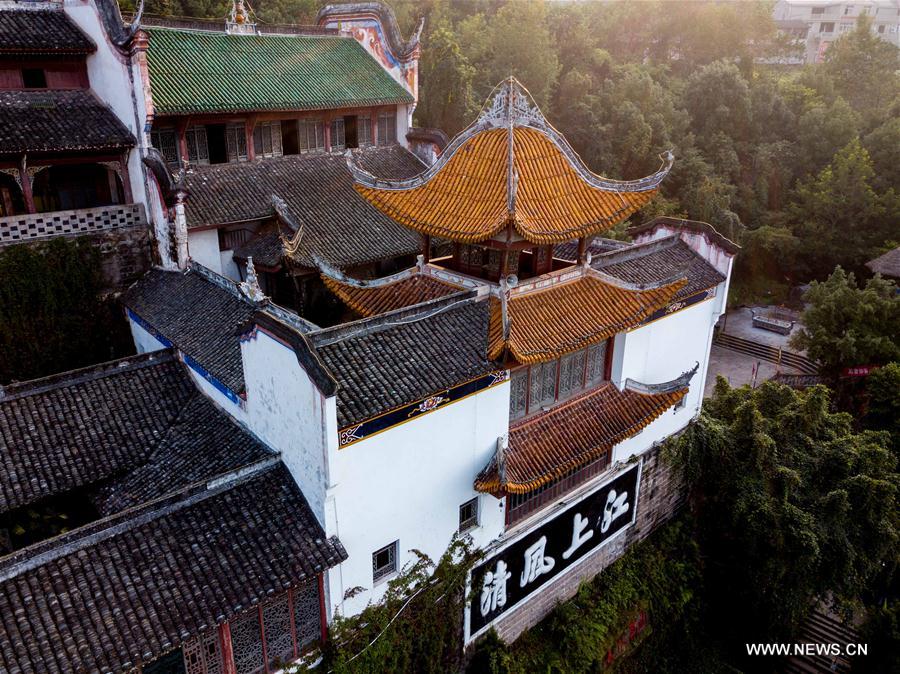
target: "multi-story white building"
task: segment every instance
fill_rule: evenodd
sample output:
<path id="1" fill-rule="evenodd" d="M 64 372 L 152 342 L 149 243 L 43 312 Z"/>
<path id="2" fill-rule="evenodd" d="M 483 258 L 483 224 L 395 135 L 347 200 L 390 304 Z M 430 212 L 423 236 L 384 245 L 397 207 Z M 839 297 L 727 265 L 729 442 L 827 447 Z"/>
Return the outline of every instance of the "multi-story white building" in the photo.
<path id="1" fill-rule="evenodd" d="M 388 581 L 420 550 L 437 559 L 457 532 L 467 533 L 488 557 L 472 574 L 479 602 L 467 614 L 467 640 L 493 626 L 511 640 L 674 512 L 682 492 L 657 453 L 661 441 L 684 428 L 699 413 L 714 324 L 723 312 L 735 246 L 704 224 L 661 217 L 634 231 L 633 245 L 594 237 L 650 200 L 672 163 L 645 179 L 620 183 L 592 174 L 514 80 L 501 83 L 477 120 L 450 143 L 435 164 L 411 179 L 381 179 L 350 162 L 357 196 L 422 237 L 417 265 L 378 279 L 353 277 L 328 263 L 308 242 L 327 294 L 344 302 L 344 315 L 330 327 L 316 326 L 265 299 L 252 279 L 239 286 L 192 263 L 186 271 L 155 271 L 129 291 L 125 300 L 138 349 L 178 348 L 196 379 L 223 408 L 281 455 L 328 536 L 338 536 L 349 557 L 327 573 L 328 614 L 352 615 L 382 596 Z M 429 259 L 432 235 L 451 241 L 446 255 Z"/>
<path id="2" fill-rule="evenodd" d="M 802 51 L 802 62 L 809 63 L 821 62 L 829 46 L 842 35 L 855 28 L 859 17 L 866 16 L 870 18 L 873 34 L 900 48 L 900 2 L 896 0 L 862 0 L 846 2 L 825 2 L 814 0 L 777 0 L 773 15 L 779 29 L 795 38 L 798 46 Z"/>

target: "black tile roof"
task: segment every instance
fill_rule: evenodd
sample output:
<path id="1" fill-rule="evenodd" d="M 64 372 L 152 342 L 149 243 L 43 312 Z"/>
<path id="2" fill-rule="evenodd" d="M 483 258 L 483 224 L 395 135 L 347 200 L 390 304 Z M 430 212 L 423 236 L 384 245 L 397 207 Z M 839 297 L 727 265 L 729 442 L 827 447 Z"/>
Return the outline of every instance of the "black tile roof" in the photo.
<path id="1" fill-rule="evenodd" d="M 200 393 L 170 350 L 125 359 L 30 382 L 4 387 L 0 393 L 0 513 L 80 487 L 93 486 L 132 471 L 110 494 L 108 503 L 102 504 L 100 510 L 109 513 L 208 476 L 211 472 L 224 472 L 273 455 L 266 447 L 242 430 Z"/>
<path id="2" fill-rule="evenodd" d="M 248 162 L 195 167 L 186 177 L 185 184 L 190 193 L 185 206 L 189 227 L 196 227 L 273 218 L 272 194 L 282 198 L 303 229 L 302 243 L 296 259 L 300 265 L 315 267 L 310 254 L 315 253 L 334 266 L 345 267 L 417 252 L 422 248 L 419 235 L 401 226 L 367 203 L 356 191 L 344 155 L 332 153 L 299 155 Z M 358 164 L 383 176 L 401 178 L 412 177 L 426 168 L 415 156 L 400 146 L 354 149 Z"/>
<path id="3" fill-rule="evenodd" d="M 675 299 L 683 299 L 689 297 L 702 290 L 706 290 L 724 281 L 725 277 L 677 236 L 673 236 L 647 243 L 635 245 L 607 253 L 593 259 L 592 266 L 605 273 L 630 283 L 643 284 L 655 283 L 673 277 L 687 277 L 688 284 L 676 294 Z"/>
<path id="4" fill-rule="evenodd" d="M 403 309 L 307 335 L 325 366 L 338 382 L 337 403 L 338 427 L 342 428 L 389 410 L 418 400 L 497 369 L 487 356 L 488 303 L 455 295 L 429 302 L 412 309 Z"/>
<path id="5" fill-rule="evenodd" d="M 310 578 L 348 557 L 338 539 L 328 539 L 284 465 L 276 464 L 222 486 L 186 492 L 102 520 L 0 559 L 0 671 L 13 674 L 129 671 L 264 600 L 269 595 Z"/>
<path id="6" fill-rule="evenodd" d="M 193 263 L 186 272 L 152 270 L 130 288 L 123 297 L 123 303 L 181 351 L 195 360 L 212 376 L 235 393 L 240 394 L 245 389 L 238 330 L 257 310 L 285 312 L 265 301 L 260 304 L 254 303 L 242 294 L 235 283 Z M 293 322 L 300 325 L 303 331 L 316 328 L 296 315 Z"/>
<path id="7" fill-rule="evenodd" d="M 233 250 L 233 258 L 240 260 L 246 260 L 252 257 L 254 266 L 277 268 L 282 264 L 284 253 L 280 230 L 281 226 L 279 222 L 273 222 L 265 225 L 256 233 L 244 243 Z"/>
<path id="8" fill-rule="evenodd" d="M 61 54 L 87 54 L 97 50 L 95 45 L 62 10 L 0 10 L 0 53 Z"/>
<path id="9" fill-rule="evenodd" d="M 121 149 L 133 146 L 136 140 L 111 110 L 88 90 L 9 90 L 0 92 L 0 154 L 35 152 L 101 150 Z"/>

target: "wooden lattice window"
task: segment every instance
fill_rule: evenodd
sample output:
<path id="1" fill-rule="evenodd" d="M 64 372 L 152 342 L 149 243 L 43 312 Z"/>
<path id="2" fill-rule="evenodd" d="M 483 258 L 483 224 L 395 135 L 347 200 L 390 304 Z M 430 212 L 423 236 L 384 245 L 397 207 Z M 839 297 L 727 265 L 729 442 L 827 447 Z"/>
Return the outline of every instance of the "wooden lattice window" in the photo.
<path id="1" fill-rule="evenodd" d="M 279 157 L 283 155 L 282 138 L 282 130 L 280 121 L 274 121 L 272 122 L 262 122 L 257 124 L 254 128 L 253 134 L 254 144 L 254 152 L 257 157 Z"/>
<path id="2" fill-rule="evenodd" d="M 233 658 L 236 674 L 256 674 L 265 670 L 265 665 L 263 654 L 263 644 L 258 611 L 254 609 L 249 611 L 230 623 Z"/>
<path id="3" fill-rule="evenodd" d="M 297 644 L 298 651 L 302 651 L 321 639 L 322 635 L 321 612 L 319 590 L 317 583 L 311 581 L 292 590 L 293 609 Z"/>
<path id="4" fill-rule="evenodd" d="M 186 674 L 221 674 L 224 670 L 218 632 L 217 630 L 210 630 L 202 636 L 184 643 L 182 649 Z"/>
<path id="5" fill-rule="evenodd" d="M 303 119 L 298 122 L 298 147 L 300 152 L 321 151 L 325 149 L 324 126 L 322 120 L 310 119 Z"/>
<path id="6" fill-rule="evenodd" d="M 177 136 L 175 129 L 160 129 L 151 131 L 150 135 L 152 146 L 159 151 L 168 163 L 179 164 L 179 154 Z"/>
<path id="7" fill-rule="evenodd" d="M 264 605 L 262 610 L 263 618 L 263 624 L 267 656 L 270 670 L 274 670 L 279 666 L 291 660 L 294 653 L 294 647 L 291 623 L 291 615 L 288 594 L 284 595 Z"/>
<path id="8" fill-rule="evenodd" d="M 227 160 L 232 163 L 243 161 L 247 161 L 248 157 L 246 137 L 246 126 L 241 122 L 240 124 L 230 124 L 226 126 L 226 142 Z"/>
<path id="9" fill-rule="evenodd" d="M 397 139 L 396 131 L 397 119 L 396 111 L 382 112 L 378 114 L 378 145 L 386 145 L 396 143 Z"/>
<path id="10" fill-rule="evenodd" d="M 514 420 L 522 417 L 526 414 L 527 410 L 528 378 L 528 367 L 523 367 L 511 372 L 510 396 L 510 419 Z"/>
<path id="11" fill-rule="evenodd" d="M 209 155 L 207 133 L 206 127 L 202 125 L 195 125 L 187 128 L 185 133 L 188 152 L 188 158 L 191 163 L 204 165 L 209 163 Z"/>
<path id="12" fill-rule="evenodd" d="M 552 361 L 543 363 L 532 365 L 531 370 L 530 394 L 529 409 L 535 411 L 542 406 L 551 404 L 555 401 L 556 395 L 556 384 L 558 361 Z"/>
<path id="13" fill-rule="evenodd" d="M 357 117 L 357 136 L 358 144 L 360 147 L 372 144 L 372 138 L 371 127 L 372 121 L 371 116 L 361 116 L 363 115 Z"/>
<path id="14" fill-rule="evenodd" d="M 558 398 L 562 399 L 570 396 L 575 392 L 583 388 L 583 381 L 585 362 L 585 351 L 581 350 L 573 353 L 568 354 L 561 359 L 560 364 L 559 385 Z"/>
<path id="15" fill-rule="evenodd" d="M 588 385 L 599 383 L 605 379 L 608 341 L 589 347 L 587 355 L 586 380 Z"/>
<path id="16" fill-rule="evenodd" d="M 331 150 L 342 150 L 346 148 L 345 129 L 345 122 L 343 118 L 337 118 L 331 121 Z"/>

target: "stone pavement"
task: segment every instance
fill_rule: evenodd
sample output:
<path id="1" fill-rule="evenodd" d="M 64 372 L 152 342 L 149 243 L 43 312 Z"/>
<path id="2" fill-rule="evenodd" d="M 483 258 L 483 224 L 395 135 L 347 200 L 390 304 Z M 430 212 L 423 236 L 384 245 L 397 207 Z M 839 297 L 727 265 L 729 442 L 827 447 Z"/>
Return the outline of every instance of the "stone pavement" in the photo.
<path id="1" fill-rule="evenodd" d="M 721 374 L 729 383 L 733 387 L 751 383 L 753 367 L 759 362 L 756 384 L 758 385 L 774 376 L 778 370 L 776 364 L 718 346 L 714 344 L 711 349 L 710 359 L 704 396 L 709 397 L 713 392 L 717 375 Z M 781 366 L 780 372 L 793 373 L 799 373 L 797 369 Z"/>

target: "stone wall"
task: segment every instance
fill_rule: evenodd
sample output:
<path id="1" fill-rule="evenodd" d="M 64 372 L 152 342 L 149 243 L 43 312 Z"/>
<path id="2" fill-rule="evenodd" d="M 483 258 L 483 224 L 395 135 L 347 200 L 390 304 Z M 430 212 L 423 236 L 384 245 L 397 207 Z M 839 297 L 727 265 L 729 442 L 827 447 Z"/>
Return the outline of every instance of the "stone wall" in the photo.
<path id="1" fill-rule="evenodd" d="M 623 555 L 628 547 L 645 538 L 660 525 L 672 517 L 683 503 L 685 496 L 683 481 L 662 458 L 658 447 L 645 452 L 640 485 L 638 511 L 635 523 L 623 534 L 618 536 L 586 558 L 575 568 L 548 584 L 536 595 L 522 605 L 494 623 L 494 627 L 500 637 L 507 642 L 512 642 L 522 633 L 542 620 L 560 603 L 572 598 L 577 592 L 581 584 L 590 580 Z"/>

